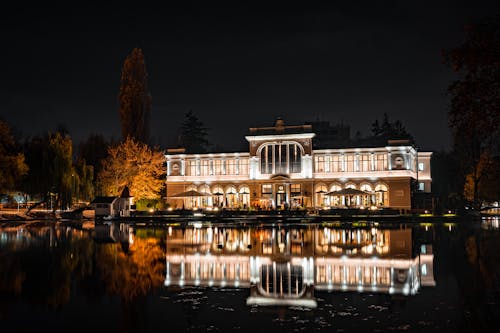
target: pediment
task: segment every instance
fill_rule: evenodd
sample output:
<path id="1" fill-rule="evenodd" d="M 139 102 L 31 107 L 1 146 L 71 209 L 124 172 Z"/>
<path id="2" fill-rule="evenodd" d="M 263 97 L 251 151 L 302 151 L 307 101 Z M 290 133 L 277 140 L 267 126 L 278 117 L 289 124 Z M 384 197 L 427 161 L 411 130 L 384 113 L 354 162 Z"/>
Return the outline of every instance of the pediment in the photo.
<path id="1" fill-rule="evenodd" d="M 279 173 L 281 174 L 275 174 L 269 179 L 274 180 L 276 180 L 281 181 L 279 180 L 288 181 L 290 180 L 290 176 L 287 174 Z"/>

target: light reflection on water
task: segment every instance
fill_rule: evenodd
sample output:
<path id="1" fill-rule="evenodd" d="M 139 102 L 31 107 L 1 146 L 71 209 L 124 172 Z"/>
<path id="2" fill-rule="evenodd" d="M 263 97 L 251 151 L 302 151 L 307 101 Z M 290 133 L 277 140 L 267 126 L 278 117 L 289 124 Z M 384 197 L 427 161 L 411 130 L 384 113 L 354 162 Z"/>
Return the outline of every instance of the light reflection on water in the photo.
<path id="1" fill-rule="evenodd" d="M 289 331 L 309 329 L 354 331 L 358 330 L 455 331 L 464 326 L 486 328 L 499 322 L 493 314 L 498 313 L 499 257 L 495 249 L 500 239 L 497 232 L 480 228 L 466 228 L 458 223 L 397 225 L 362 222 L 354 224 L 337 223 L 256 225 L 199 224 L 186 226 L 138 227 L 124 223 L 101 224 L 90 230 L 73 227 L 47 225 L 0 229 L 0 324 L 8 327 L 16 325 L 27 313 L 51 325 L 57 323 L 59 329 L 70 329 L 76 321 L 83 328 L 93 329 L 86 319 L 90 315 L 101 318 L 110 330 L 131 330 L 148 331 L 167 326 L 175 330 L 262 330 L 263 323 L 268 330 L 281 329 Z M 24 323 L 26 331 L 36 331 L 39 327 L 35 324 Z"/>
<path id="2" fill-rule="evenodd" d="M 250 295 L 247 300 L 247 305 L 277 305 L 315 307 L 314 290 L 370 292 L 411 295 L 415 295 L 421 286 L 434 286 L 432 244 L 420 244 L 413 249 L 412 228 L 392 229 L 380 229 L 375 227 L 353 228 L 336 228 L 317 226 L 299 228 L 291 226 L 232 228 L 214 226 L 170 229 L 167 238 L 165 286 L 237 287 L 250 289 Z"/>

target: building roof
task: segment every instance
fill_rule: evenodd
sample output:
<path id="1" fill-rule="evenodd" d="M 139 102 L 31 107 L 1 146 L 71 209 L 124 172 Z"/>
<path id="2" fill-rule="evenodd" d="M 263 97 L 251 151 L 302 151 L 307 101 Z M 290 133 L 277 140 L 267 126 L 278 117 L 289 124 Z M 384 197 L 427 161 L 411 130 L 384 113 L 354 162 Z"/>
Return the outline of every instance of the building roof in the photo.
<path id="1" fill-rule="evenodd" d="M 307 124 L 301 125 L 285 126 L 285 122 L 282 118 L 278 117 L 276 121 L 274 126 L 266 127 L 255 127 L 249 128 L 249 134 L 253 136 L 267 135 L 286 134 L 312 133 L 312 126 Z"/>
<path id="2" fill-rule="evenodd" d="M 129 188 L 127 187 L 129 186 L 125 186 L 121 193 L 120 198 L 129 198 L 131 197 Z"/>
<path id="3" fill-rule="evenodd" d="M 94 200 L 90 203 L 106 203 L 110 204 L 118 197 L 112 196 L 98 196 L 94 198 Z"/>

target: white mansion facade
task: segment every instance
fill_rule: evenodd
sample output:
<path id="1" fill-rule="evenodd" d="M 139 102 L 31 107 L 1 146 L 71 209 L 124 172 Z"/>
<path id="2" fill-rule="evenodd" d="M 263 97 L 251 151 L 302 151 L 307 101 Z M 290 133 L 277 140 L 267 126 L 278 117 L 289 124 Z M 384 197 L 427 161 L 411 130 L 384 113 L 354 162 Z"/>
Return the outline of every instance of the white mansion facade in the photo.
<path id="1" fill-rule="evenodd" d="M 249 146 L 249 152 L 193 154 L 175 153 L 166 153 L 167 170 L 166 185 L 167 202 L 174 207 L 231 208 L 257 207 L 262 208 L 294 208 L 300 206 L 305 208 L 346 207 L 387 207 L 406 210 L 411 209 L 411 198 L 414 191 L 431 192 L 430 158 L 432 153 L 418 151 L 406 141 L 391 141 L 388 146 L 372 148 L 313 149 L 314 132 L 311 125 L 285 126 L 283 119 L 277 119 L 275 126 L 270 127 L 250 128 L 250 135 L 246 136 Z"/>

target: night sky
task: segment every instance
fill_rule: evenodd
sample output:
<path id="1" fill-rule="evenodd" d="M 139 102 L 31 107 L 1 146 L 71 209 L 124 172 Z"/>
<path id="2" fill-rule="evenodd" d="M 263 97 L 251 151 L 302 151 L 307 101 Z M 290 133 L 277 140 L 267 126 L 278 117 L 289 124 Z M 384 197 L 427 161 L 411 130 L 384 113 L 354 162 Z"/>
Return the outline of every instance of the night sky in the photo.
<path id="1" fill-rule="evenodd" d="M 500 13 L 499 1 L 400 1 L 370 2 L 366 1 L 325 7 L 287 7 L 279 8 L 233 7 L 215 8 L 203 7 L 181 8 L 123 7 L 73 7 L 41 10 L 31 7 L 3 10 L 0 19 L 1 52 L 0 115 L 25 136 L 41 134 L 63 124 L 77 142 L 93 133 L 101 133 L 110 138 L 121 138 L 117 99 L 123 61 L 135 46 L 143 48 L 152 98 L 152 141 L 164 148 L 175 144 L 176 133 L 186 112 L 192 110 L 209 129 L 210 142 L 238 151 L 250 126 L 271 126 L 277 116 L 282 116 L 287 124 L 301 124 L 307 121 L 326 120 L 334 124 L 342 122 L 351 126 L 351 134 L 358 130 L 364 135 L 369 134 L 371 123 L 386 112 L 391 120 L 401 119 L 422 149 L 449 149 L 451 142 L 446 116 L 449 99 L 445 89 L 457 76 L 442 63 L 441 50 L 458 46 L 464 39 L 464 24 Z"/>

